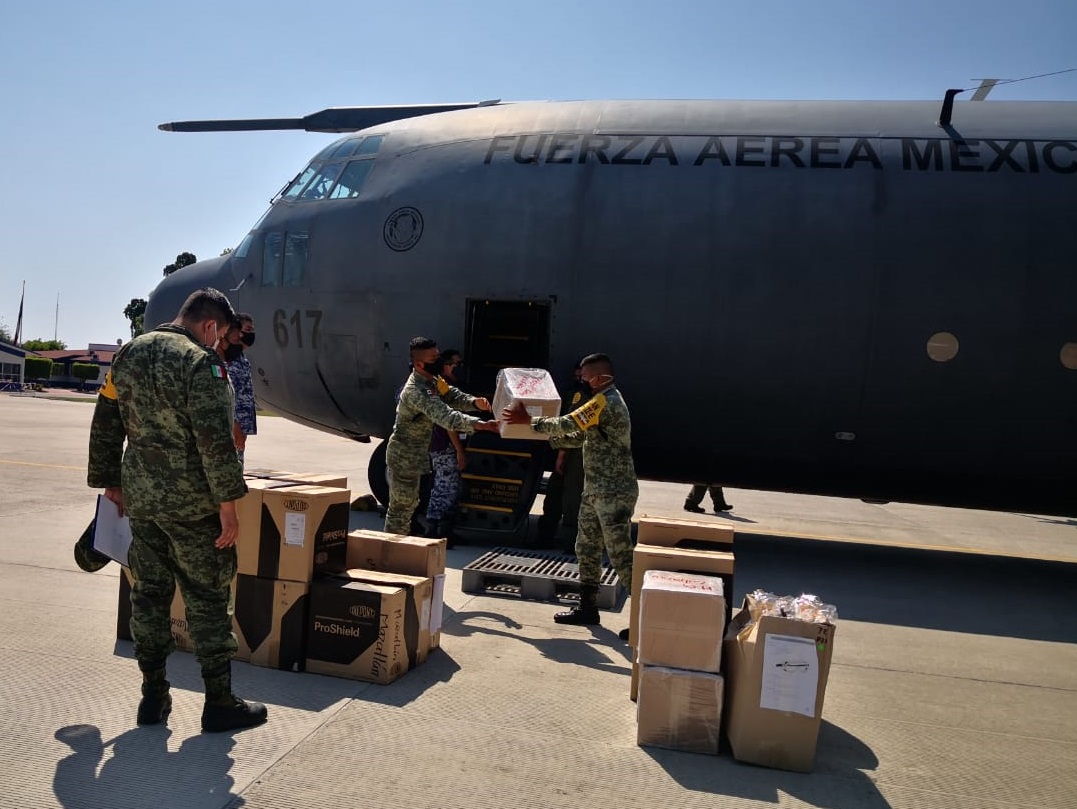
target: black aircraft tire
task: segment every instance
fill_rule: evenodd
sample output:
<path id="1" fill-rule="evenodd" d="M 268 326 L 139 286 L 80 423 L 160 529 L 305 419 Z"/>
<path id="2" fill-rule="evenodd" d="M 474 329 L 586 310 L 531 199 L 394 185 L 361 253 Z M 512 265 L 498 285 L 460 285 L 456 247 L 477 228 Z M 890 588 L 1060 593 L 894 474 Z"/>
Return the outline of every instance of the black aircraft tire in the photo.
<path id="1" fill-rule="evenodd" d="M 386 457 L 387 441 L 382 441 L 372 454 L 368 466 L 368 484 L 372 493 L 383 507 L 387 508 L 389 501 L 389 487 L 387 475 L 387 462 Z M 418 510 L 419 515 L 425 515 L 432 482 L 432 474 L 422 476 L 420 491 L 420 502 Z"/>
<path id="2" fill-rule="evenodd" d="M 373 452 L 368 465 L 368 483 L 371 491 L 383 507 L 387 507 L 389 500 L 389 488 L 387 476 L 387 463 L 386 459 L 387 441 L 383 440 Z"/>

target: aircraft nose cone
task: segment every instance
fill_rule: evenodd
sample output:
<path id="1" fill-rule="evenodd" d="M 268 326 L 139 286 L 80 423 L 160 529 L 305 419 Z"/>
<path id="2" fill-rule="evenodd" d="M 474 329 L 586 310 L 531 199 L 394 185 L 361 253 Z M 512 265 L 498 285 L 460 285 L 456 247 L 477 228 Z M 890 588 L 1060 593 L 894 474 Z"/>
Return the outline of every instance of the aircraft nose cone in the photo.
<path id="1" fill-rule="evenodd" d="M 150 293 L 145 314 L 144 324 L 147 331 L 161 324 L 174 320 L 187 297 L 196 290 L 205 287 L 212 287 L 229 296 L 229 289 L 235 286 L 229 271 L 230 263 L 230 256 L 221 256 L 197 262 L 182 268 L 165 277 L 155 289 Z"/>

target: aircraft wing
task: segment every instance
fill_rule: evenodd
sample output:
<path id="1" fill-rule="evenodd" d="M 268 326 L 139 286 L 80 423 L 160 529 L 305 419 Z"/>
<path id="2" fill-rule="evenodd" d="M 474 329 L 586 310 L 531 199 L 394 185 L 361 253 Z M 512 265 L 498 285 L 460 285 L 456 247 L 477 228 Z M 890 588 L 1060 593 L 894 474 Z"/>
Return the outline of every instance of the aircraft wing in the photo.
<path id="1" fill-rule="evenodd" d="M 187 121 L 163 123 L 157 127 L 163 131 L 188 132 L 256 131 L 263 130 L 304 130 L 310 132 L 339 133 L 355 131 L 392 121 L 444 112 L 501 104 L 500 99 L 486 101 L 463 103 L 412 105 L 394 105 L 330 108 L 299 118 L 238 119 Z"/>

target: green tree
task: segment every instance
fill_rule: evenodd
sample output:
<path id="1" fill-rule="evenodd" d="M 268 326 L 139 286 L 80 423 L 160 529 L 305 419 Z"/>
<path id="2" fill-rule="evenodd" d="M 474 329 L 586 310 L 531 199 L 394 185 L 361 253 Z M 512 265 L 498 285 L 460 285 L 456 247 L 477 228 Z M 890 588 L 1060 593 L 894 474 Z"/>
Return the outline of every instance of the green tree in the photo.
<path id="1" fill-rule="evenodd" d="M 53 360 L 40 357 L 26 357 L 24 368 L 24 376 L 27 381 L 39 380 L 48 380 L 52 375 Z"/>
<path id="2" fill-rule="evenodd" d="M 163 273 L 165 277 L 182 268 L 197 262 L 197 257 L 193 254 L 189 252 L 183 252 L 177 256 L 173 264 L 166 265 L 163 269 Z"/>
<path id="3" fill-rule="evenodd" d="M 71 372 L 74 377 L 79 380 L 79 390 L 84 390 L 86 381 L 96 380 L 100 375 L 100 366 L 93 363 L 88 363 L 76 362 L 72 364 Z"/>
<path id="4" fill-rule="evenodd" d="M 67 347 L 65 342 L 60 340 L 45 340 L 37 338 L 23 342 L 21 348 L 32 351 L 57 350 L 65 350 Z"/>
<path id="5" fill-rule="evenodd" d="M 10 344 L 12 340 L 12 336 L 6 324 L 0 321 L 0 341 L 9 343 Z"/>
<path id="6" fill-rule="evenodd" d="M 131 337 L 133 338 L 138 336 L 144 332 L 144 320 L 147 303 L 145 299 L 137 298 L 133 298 L 123 311 L 124 316 L 130 321 Z"/>

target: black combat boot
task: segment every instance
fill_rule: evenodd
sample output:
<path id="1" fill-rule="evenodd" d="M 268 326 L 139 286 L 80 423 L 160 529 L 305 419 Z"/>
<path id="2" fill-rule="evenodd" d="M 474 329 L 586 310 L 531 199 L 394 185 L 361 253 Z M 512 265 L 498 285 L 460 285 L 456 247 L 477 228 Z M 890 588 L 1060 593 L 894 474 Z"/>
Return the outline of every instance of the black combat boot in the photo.
<path id="1" fill-rule="evenodd" d="M 138 706 L 137 719 L 137 725 L 152 725 L 162 723 L 171 712 L 172 700 L 169 692 L 170 684 L 166 678 L 166 670 L 163 662 L 156 662 L 144 664 L 140 662 L 139 665 L 143 675 L 142 692 L 142 698 Z"/>
<path id="2" fill-rule="evenodd" d="M 235 696 L 231 690 L 231 679 L 230 662 L 221 667 L 210 671 L 203 671 L 203 677 L 206 687 L 206 698 L 201 721 L 202 732 L 221 732 L 246 729 L 264 723 L 267 719 L 267 710 L 264 704 L 253 702 L 247 702 Z"/>
<path id="3" fill-rule="evenodd" d="M 580 588 L 580 604 L 567 611 L 554 614 L 555 623 L 574 625 L 600 625 L 600 618 L 597 603 L 598 585 L 585 585 Z"/>

